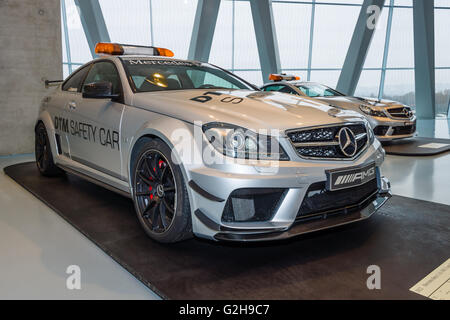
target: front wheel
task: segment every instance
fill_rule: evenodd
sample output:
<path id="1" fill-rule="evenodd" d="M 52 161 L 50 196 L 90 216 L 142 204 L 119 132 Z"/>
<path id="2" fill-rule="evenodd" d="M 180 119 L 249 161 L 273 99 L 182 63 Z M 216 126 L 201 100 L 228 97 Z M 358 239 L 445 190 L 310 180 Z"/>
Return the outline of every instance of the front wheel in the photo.
<path id="1" fill-rule="evenodd" d="M 187 239 L 192 237 L 192 227 L 189 201 L 185 184 L 180 167 L 172 162 L 171 157 L 171 150 L 165 143 L 158 139 L 153 139 L 143 145 L 138 152 L 138 156 L 133 164 L 133 198 L 137 216 L 142 226 L 149 237 L 159 242 L 166 243 L 172 243 Z"/>

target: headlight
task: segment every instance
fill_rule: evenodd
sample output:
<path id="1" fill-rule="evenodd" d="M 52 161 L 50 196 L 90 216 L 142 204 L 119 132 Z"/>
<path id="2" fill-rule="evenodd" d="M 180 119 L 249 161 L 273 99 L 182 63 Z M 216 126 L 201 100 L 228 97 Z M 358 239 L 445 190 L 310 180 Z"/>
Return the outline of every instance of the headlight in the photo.
<path id="1" fill-rule="evenodd" d="M 235 158 L 262 160 L 273 160 L 288 161 L 289 157 L 279 143 L 277 139 L 271 136 L 259 134 L 241 127 L 222 123 L 210 123 L 203 125 L 202 128 L 205 136 L 209 143 L 219 152 L 224 155 Z"/>
<path id="2" fill-rule="evenodd" d="M 368 115 L 378 117 L 386 117 L 385 113 L 382 111 L 376 110 L 370 107 L 371 106 L 364 105 L 360 105 L 360 107 L 359 107 L 362 112 Z"/>

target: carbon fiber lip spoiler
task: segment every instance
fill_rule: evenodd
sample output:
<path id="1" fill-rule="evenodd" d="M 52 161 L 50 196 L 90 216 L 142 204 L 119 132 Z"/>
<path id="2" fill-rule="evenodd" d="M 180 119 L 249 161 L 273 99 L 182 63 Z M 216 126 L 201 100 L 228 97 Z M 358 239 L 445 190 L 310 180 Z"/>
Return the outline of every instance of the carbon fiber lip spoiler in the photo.
<path id="1" fill-rule="evenodd" d="M 214 237 L 215 239 L 225 241 L 239 241 L 243 242 L 264 241 L 280 240 L 287 239 L 304 234 L 341 226 L 352 223 L 365 220 L 369 218 L 392 196 L 390 192 L 378 193 L 373 196 L 365 206 L 364 208 L 354 212 L 346 214 L 340 214 L 323 219 L 310 221 L 302 221 L 294 223 L 290 228 L 284 231 L 277 231 L 273 232 L 267 231 L 263 233 L 259 233 L 255 232 L 251 233 L 246 233 L 242 230 L 238 230 L 218 233 Z"/>

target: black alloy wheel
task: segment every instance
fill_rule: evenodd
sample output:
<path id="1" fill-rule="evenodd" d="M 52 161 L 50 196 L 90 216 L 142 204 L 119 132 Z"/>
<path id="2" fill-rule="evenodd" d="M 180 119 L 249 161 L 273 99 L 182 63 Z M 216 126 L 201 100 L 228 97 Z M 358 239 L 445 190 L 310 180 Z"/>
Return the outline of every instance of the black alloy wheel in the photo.
<path id="1" fill-rule="evenodd" d="M 144 222 L 151 231 L 155 233 L 165 233 L 171 225 L 174 219 L 177 206 L 177 190 L 172 168 L 165 156 L 159 150 L 147 150 L 139 160 L 136 171 L 135 190 L 135 197 L 139 213 L 142 217 Z"/>
<path id="2" fill-rule="evenodd" d="M 162 243 L 173 243 L 192 238 L 193 234 L 192 229 L 192 220 L 189 199 L 185 181 L 182 172 L 182 167 L 172 161 L 172 149 L 165 143 L 161 140 L 156 138 L 152 139 L 145 137 L 138 141 L 131 165 L 133 192 L 133 198 L 138 220 L 146 233 L 151 238 Z"/>

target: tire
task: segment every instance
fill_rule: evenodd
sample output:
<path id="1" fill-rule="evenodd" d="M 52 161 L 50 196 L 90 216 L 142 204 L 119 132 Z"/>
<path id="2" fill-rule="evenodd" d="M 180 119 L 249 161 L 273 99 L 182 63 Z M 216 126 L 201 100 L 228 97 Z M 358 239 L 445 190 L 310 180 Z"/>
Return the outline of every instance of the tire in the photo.
<path id="1" fill-rule="evenodd" d="M 49 140 L 46 129 L 42 122 L 36 126 L 35 131 L 35 150 L 36 164 L 40 173 L 44 176 L 56 176 L 62 174 L 63 171 L 56 166 L 54 162 Z"/>
<path id="2" fill-rule="evenodd" d="M 132 164 L 133 200 L 135 206 L 137 217 L 143 228 L 149 237 L 161 243 L 173 243 L 188 239 L 193 237 L 191 216 L 189 200 L 184 179 L 180 167 L 174 164 L 171 158 L 171 149 L 162 141 L 158 139 L 152 139 L 145 143 L 139 148 L 138 153 Z"/>

